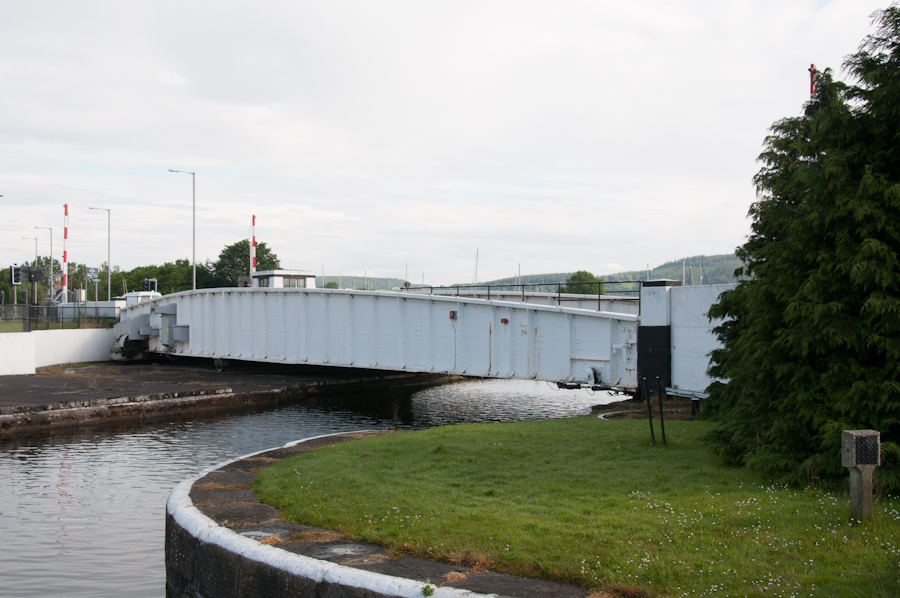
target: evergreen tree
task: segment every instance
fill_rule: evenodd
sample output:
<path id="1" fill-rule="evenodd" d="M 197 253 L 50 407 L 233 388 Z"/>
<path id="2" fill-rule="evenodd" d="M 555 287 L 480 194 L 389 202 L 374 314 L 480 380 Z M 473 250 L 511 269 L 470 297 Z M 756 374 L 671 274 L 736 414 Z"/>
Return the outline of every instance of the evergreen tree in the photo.
<path id="1" fill-rule="evenodd" d="M 751 206 L 752 234 L 737 253 L 745 265 L 736 274 L 751 277 L 723 295 L 710 312 L 710 318 L 728 318 L 716 329 L 724 348 L 713 352 L 710 373 L 729 382 L 711 384 L 705 411 L 720 423 L 707 440 L 730 461 L 764 471 L 784 482 L 804 483 L 845 477 L 840 461 L 841 430 L 874 428 L 882 433 L 883 466 L 876 471 L 876 479 L 892 490 L 900 490 L 900 382 L 900 261 L 900 8 L 895 5 L 874 15 L 877 29 L 844 64 L 855 85 L 834 81 L 830 70 L 819 74 L 817 89 L 801 116 L 776 122 L 761 154 L 762 168 L 754 179 L 759 199 Z"/>

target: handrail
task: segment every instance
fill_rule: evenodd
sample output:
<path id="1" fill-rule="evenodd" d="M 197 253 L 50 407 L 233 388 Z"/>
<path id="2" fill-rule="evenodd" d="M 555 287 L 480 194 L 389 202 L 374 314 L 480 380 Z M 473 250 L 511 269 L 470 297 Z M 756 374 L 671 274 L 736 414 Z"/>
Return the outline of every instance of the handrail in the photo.
<path id="1" fill-rule="evenodd" d="M 443 286 L 433 286 L 435 285 L 401 287 L 399 292 L 419 290 L 423 291 L 427 289 L 429 294 L 433 294 L 435 289 L 453 289 L 458 297 L 460 289 L 487 289 L 487 299 L 490 300 L 491 290 L 510 290 L 514 291 L 521 288 L 522 294 L 522 302 L 525 303 L 525 292 L 527 287 L 556 287 L 557 305 L 560 306 L 564 300 L 582 300 L 580 299 L 564 299 L 563 294 L 573 294 L 568 291 L 563 293 L 562 286 L 587 285 L 596 285 L 598 298 L 597 303 L 597 310 L 602 312 L 602 298 L 606 296 L 613 296 L 620 295 L 640 300 L 640 285 L 642 281 L 636 280 L 626 281 L 601 281 L 579 282 L 533 283 L 496 283 Z M 617 290 L 612 293 L 601 294 L 605 285 L 637 285 L 637 289 L 629 289 Z"/>

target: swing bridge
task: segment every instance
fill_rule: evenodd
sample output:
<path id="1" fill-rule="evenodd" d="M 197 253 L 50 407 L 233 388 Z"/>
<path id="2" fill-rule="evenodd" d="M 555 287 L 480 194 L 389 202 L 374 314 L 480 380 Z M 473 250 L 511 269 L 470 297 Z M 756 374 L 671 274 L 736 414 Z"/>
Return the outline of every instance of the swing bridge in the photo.
<path id="1" fill-rule="evenodd" d="M 639 298 L 587 295 L 565 297 L 572 302 L 554 302 L 555 293 L 498 293 L 421 291 L 385 292 L 310 288 L 232 288 L 202 289 L 165 295 L 124 308 L 113 331 L 112 359 L 139 359 L 148 353 L 212 359 L 219 367 L 230 360 L 247 361 L 547 381 L 569 388 L 579 387 L 637 393 L 639 376 L 660 375 L 668 391 L 687 396 L 702 396 L 707 385 L 708 352 L 718 345 L 705 314 L 720 292 L 734 285 L 680 287 L 676 281 L 649 281 L 642 284 Z"/>

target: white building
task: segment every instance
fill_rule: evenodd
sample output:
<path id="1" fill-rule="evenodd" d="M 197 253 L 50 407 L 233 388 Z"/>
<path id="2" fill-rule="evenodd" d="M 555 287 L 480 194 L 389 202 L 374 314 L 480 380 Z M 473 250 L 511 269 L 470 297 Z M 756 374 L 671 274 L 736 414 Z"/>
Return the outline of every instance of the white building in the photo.
<path id="1" fill-rule="evenodd" d="M 314 271 L 298 270 L 267 270 L 253 273 L 252 287 L 257 288 L 316 288 L 316 277 Z"/>

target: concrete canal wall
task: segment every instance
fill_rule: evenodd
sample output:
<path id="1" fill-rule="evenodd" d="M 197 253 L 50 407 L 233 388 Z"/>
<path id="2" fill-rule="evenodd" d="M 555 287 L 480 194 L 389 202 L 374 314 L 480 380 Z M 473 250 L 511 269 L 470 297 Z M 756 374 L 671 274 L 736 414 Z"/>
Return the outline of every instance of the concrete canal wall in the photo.
<path id="1" fill-rule="evenodd" d="M 292 443 L 274 451 L 261 451 L 203 471 L 197 476 L 181 483 L 172 491 L 167 503 L 166 526 L 166 598 L 207 598 L 217 596 L 232 596 L 242 598 L 274 598 L 303 596 L 325 598 L 375 598 L 386 597 L 421 598 L 429 592 L 422 592 L 428 585 L 435 598 L 471 598 L 494 595 L 450 587 L 436 587 L 423 581 L 382 574 L 290 552 L 254 539 L 278 531 L 268 526 L 277 525 L 288 528 L 294 524 L 276 521 L 277 515 L 272 507 L 252 502 L 234 502 L 235 508 L 245 504 L 244 513 L 257 510 L 260 514 L 244 518 L 251 521 L 269 519 L 256 524 L 253 530 L 237 528 L 241 533 L 220 525 L 197 507 L 191 497 L 195 482 L 203 480 L 198 486 L 223 486 L 222 482 L 231 482 L 232 487 L 245 486 L 254 475 L 248 471 L 228 466 L 240 462 L 273 461 L 272 456 L 283 457 L 302 448 L 296 445 L 326 439 L 330 442 L 349 439 L 347 433 L 313 438 Z M 219 492 L 247 492 L 242 490 L 219 490 Z M 230 517 L 228 521 L 237 523 L 237 519 Z M 233 484 L 244 479 L 244 484 Z"/>
<path id="2" fill-rule="evenodd" d="M 99 329 L 73 329 L 33 331 L 28 333 L 5 333 L 0 336 L 0 375 L 34 375 L 38 367 L 72 363 L 104 361 L 109 360 L 113 329 L 97 328 Z"/>

